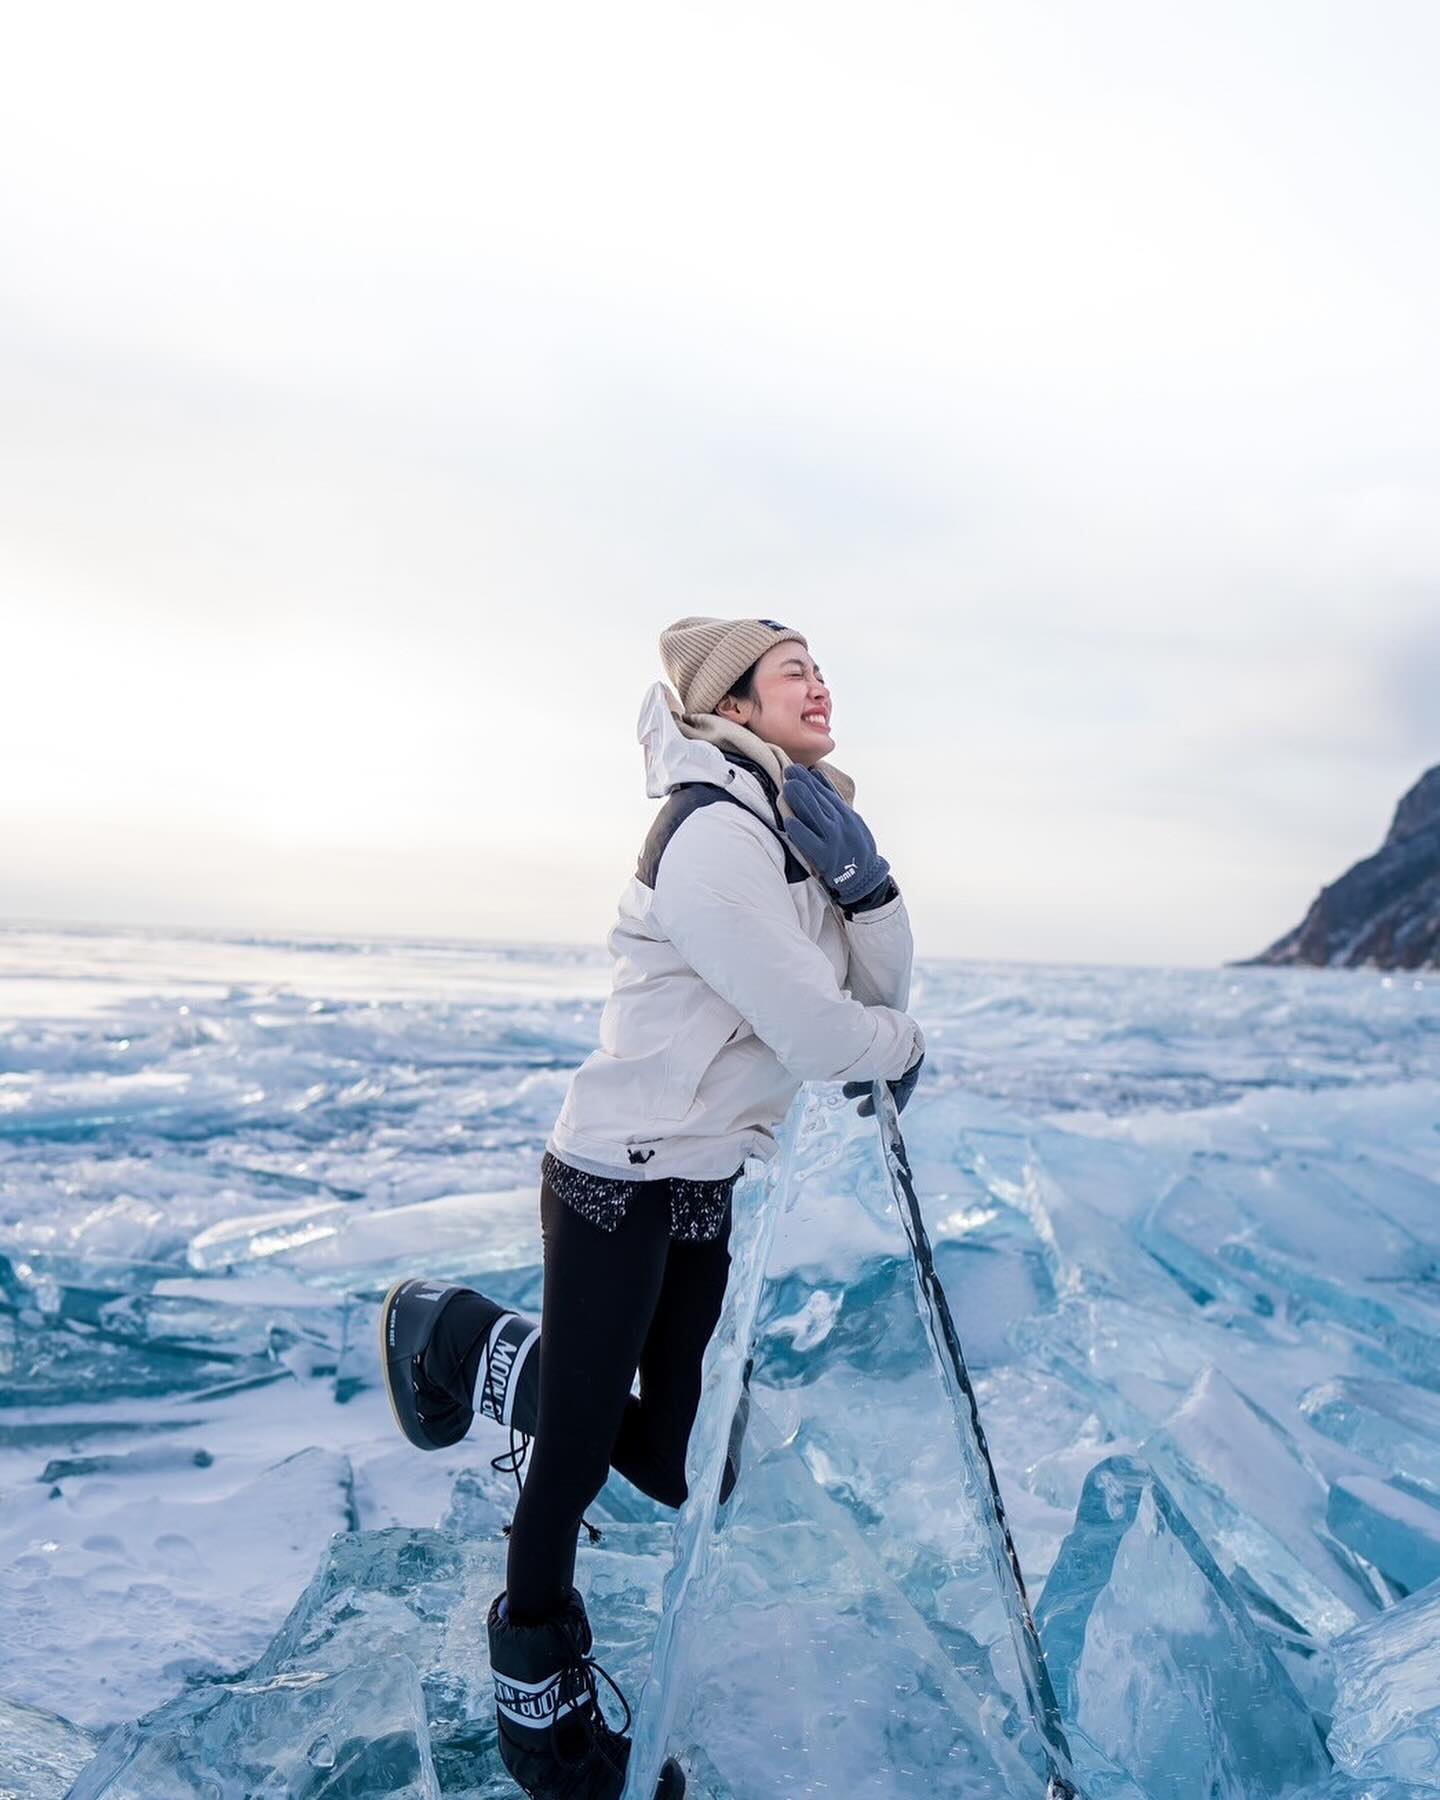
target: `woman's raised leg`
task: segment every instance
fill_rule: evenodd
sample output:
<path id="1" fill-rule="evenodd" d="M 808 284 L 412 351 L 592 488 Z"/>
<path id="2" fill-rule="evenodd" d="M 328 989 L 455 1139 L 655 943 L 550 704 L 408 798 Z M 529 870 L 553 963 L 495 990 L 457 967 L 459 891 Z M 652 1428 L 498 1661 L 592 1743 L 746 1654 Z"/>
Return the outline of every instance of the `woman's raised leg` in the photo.
<path id="1" fill-rule="evenodd" d="M 717 1239 L 702 1241 L 672 1240 L 649 1331 L 639 1355 L 640 1397 L 627 1403 L 611 1456 L 614 1467 L 643 1492 L 667 1505 L 679 1507 L 686 1499 L 685 1458 L 701 1395 L 702 1357 L 721 1316 L 731 1264 L 729 1245 L 731 1215 L 727 1205 L 723 1228 Z"/>

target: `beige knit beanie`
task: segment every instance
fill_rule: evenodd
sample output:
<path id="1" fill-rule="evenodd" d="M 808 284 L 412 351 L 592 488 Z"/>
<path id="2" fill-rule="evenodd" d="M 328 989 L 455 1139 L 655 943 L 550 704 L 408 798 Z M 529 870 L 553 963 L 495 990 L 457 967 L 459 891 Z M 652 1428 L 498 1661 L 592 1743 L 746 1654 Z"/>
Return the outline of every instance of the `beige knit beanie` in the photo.
<path id="1" fill-rule="evenodd" d="M 661 633 L 659 643 L 662 663 L 686 714 L 711 713 L 736 680 L 776 643 L 793 640 L 809 649 L 805 635 L 770 619 L 729 620 L 695 616 L 678 619 Z"/>

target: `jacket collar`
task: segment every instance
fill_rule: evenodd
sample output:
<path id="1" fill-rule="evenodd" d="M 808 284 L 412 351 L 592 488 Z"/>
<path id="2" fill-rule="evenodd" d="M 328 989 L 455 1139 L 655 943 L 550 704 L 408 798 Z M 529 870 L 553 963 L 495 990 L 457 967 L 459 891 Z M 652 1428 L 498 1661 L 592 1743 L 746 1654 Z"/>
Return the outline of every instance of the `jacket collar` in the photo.
<path id="1" fill-rule="evenodd" d="M 777 810 L 782 819 L 793 815 L 783 793 L 784 771 L 791 760 L 783 751 L 733 721 L 712 713 L 685 715 L 668 683 L 656 680 L 644 694 L 636 734 L 645 751 L 646 795 L 660 799 L 682 782 L 703 781 L 727 788 L 770 824 Z M 847 804 L 853 802 L 854 780 L 824 759 L 815 766 L 828 777 Z"/>

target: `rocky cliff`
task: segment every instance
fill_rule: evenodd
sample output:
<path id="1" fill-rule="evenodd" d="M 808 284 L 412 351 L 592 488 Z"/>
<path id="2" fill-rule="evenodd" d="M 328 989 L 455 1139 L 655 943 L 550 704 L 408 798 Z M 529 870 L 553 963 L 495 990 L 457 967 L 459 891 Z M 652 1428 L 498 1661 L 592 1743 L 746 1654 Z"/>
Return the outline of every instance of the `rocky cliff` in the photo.
<path id="1" fill-rule="evenodd" d="M 1355 864 L 1335 882 L 1322 889 L 1303 921 L 1260 954 L 1230 965 L 1287 964 L 1388 969 L 1440 968 L 1440 767 L 1429 769 L 1399 802 L 1389 831 L 1379 851 Z"/>

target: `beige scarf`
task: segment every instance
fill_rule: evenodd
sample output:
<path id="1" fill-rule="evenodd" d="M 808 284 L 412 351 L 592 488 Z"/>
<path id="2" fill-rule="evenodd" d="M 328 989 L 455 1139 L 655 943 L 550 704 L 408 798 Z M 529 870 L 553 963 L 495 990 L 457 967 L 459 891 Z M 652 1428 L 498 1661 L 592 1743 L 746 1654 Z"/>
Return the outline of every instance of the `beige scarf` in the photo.
<path id="1" fill-rule="evenodd" d="M 667 704 L 683 736 L 711 743 L 745 756 L 756 763 L 773 778 L 777 792 L 779 810 L 782 818 L 795 816 L 784 796 L 785 768 L 796 759 L 737 722 L 713 713 L 683 714 L 678 698 L 667 684 L 662 684 Z M 828 778 L 847 805 L 852 804 L 856 785 L 850 776 L 825 759 L 813 765 Z"/>

